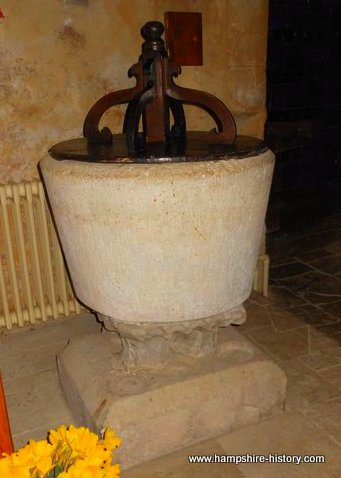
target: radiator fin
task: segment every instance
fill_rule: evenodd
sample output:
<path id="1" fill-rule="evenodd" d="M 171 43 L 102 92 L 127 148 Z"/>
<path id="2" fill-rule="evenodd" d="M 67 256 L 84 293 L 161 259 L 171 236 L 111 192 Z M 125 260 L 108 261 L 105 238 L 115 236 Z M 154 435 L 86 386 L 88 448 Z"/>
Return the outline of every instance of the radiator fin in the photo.
<path id="1" fill-rule="evenodd" d="M 45 197 L 43 185 L 39 180 L 17 184 L 10 184 L 0 185 L 0 326 L 10 329 L 14 326 L 22 327 L 29 324 L 34 324 L 38 321 L 46 321 L 51 318 L 57 319 L 61 317 L 80 313 L 82 308 L 73 293 L 66 269 L 64 260 Z"/>

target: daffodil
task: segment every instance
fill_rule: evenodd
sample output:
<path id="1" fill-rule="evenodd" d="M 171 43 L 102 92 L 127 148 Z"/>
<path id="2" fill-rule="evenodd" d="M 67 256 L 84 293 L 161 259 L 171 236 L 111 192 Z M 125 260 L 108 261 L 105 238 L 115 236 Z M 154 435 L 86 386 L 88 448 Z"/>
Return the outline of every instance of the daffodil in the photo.
<path id="1" fill-rule="evenodd" d="M 12 460 L 11 456 L 7 456 L 1 459 L 0 460 L 0 474 L 1 478 L 31 478 L 31 475 L 29 467 L 22 465 L 15 465 Z"/>
<path id="2" fill-rule="evenodd" d="M 67 428 L 63 425 L 54 430 L 50 430 L 47 440 L 36 441 L 32 440 L 24 447 L 11 455 L 3 454 L 3 458 L 0 457 L 0 478 L 56 478 L 119 478 L 120 470 L 119 465 L 112 465 L 112 450 L 120 445 L 120 440 L 111 429 L 107 429 L 102 440 L 87 428 L 71 426 Z"/>
<path id="3" fill-rule="evenodd" d="M 88 428 L 82 427 L 77 428 L 71 425 L 67 430 L 66 437 L 66 441 L 72 452 L 71 456 L 84 458 L 93 454 L 96 448 L 98 441 L 98 436 L 89 430 Z"/>
<path id="4" fill-rule="evenodd" d="M 26 466 L 43 475 L 47 474 L 54 466 L 52 457 L 55 447 L 47 442 L 46 440 L 37 441 L 31 440 L 27 445 L 16 453 L 13 454 L 12 457 L 13 464 L 19 466 Z"/>
<path id="5" fill-rule="evenodd" d="M 80 459 L 75 462 L 75 464 L 70 467 L 67 471 L 66 478 L 103 478 L 103 469 L 95 465 L 87 460 Z M 63 474 L 62 477 L 63 478 Z"/>
<path id="6" fill-rule="evenodd" d="M 103 469 L 103 478 L 119 478 L 120 476 L 120 465 L 118 464 L 114 464 L 116 465 L 112 465 Z"/>
<path id="7" fill-rule="evenodd" d="M 62 425 L 57 428 L 58 429 L 53 429 L 49 431 L 48 436 L 48 441 L 52 444 L 57 444 L 60 442 L 66 442 L 67 430 L 68 429 L 64 426 L 66 425 Z"/>
<path id="8" fill-rule="evenodd" d="M 99 463 L 99 466 L 107 466 L 111 464 L 112 460 L 112 451 L 106 447 L 103 443 L 99 443 L 96 448 L 96 449 L 91 458 Z"/>
<path id="9" fill-rule="evenodd" d="M 106 447 L 111 450 L 112 450 L 119 447 L 121 442 L 120 438 L 116 436 L 114 431 L 112 429 L 108 428 L 106 428 L 103 441 L 105 446 Z"/>

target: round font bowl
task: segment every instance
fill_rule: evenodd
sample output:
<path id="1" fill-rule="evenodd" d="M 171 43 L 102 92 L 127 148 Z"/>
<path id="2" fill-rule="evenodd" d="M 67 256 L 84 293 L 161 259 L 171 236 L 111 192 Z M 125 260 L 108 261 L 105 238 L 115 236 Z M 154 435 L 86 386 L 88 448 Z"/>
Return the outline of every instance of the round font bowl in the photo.
<path id="1" fill-rule="evenodd" d="M 250 294 L 260 243 L 274 165 L 274 155 L 268 150 L 257 155 L 240 159 L 229 158 L 222 160 L 157 164 L 111 164 L 82 162 L 70 160 L 59 161 L 47 155 L 40 164 L 49 199 L 76 294 L 84 304 L 104 315 L 127 322 L 168 322 L 199 319 L 227 311 L 241 304 Z"/>

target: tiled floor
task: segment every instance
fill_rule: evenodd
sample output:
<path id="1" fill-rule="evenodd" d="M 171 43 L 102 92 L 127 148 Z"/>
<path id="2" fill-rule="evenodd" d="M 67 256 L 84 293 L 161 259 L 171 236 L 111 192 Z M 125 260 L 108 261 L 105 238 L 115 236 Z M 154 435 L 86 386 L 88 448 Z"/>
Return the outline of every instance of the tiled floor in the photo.
<path id="1" fill-rule="evenodd" d="M 88 314 L 81 317 L 69 318 L 26 329 L 3 333 L 0 346 L 0 364 L 15 446 L 20 447 L 30 438 L 38 439 L 44 437 L 48 429 L 63 423 L 73 423 L 73 418 L 60 390 L 56 365 L 56 354 L 66 346 L 69 338 L 75 335 L 90 333 L 100 328 L 92 315 Z"/>
<path id="2" fill-rule="evenodd" d="M 288 378 L 288 396 L 285 411 L 256 425 L 252 425 L 149 463 L 123 473 L 124 478 L 209 477 L 257 478 L 308 477 L 341 477 L 341 229 L 341 218 L 337 217 L 300 233 L 270 237 L 269 246 L 272 262 L 270 275 L 271 285 L 269 297 L 265 298 L 253 293 L 247 304 L 248 320 L 238 329 L 266 352 L 286 371 Z M 90 314 L 33 328 L 29 330 L 2 334 L 0 349 L 0 363 L 3 375 L 12 427 L 16 445 L 21 446 L 29 437 L 42 438 L 48 429 L 60 423 L 71 423 L 73 419 L 59 388 L 55 356 L 67 343 L 69 337 L 98 329 L 99 325 Z M 326 455 L 326 464 L 321 464 L 188 464 L 188 454 L 252 454 L 265 454 Z"/>

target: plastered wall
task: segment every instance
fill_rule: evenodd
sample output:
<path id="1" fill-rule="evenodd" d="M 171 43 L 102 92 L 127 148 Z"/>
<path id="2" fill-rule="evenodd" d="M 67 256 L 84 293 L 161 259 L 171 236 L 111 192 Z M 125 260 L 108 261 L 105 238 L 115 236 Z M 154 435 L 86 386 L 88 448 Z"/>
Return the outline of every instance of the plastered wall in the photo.
<path id="1" fill-rule="evenodd" d="M 127 80 L 127 70 L 138 58 L 141 43 L 140 28 L 148 20 L 163 20 L 164 11 L 197 11 L 203 13 L 204 67 L 184 67 L 182 76 L 177 80 L 179 84 L 206 90 L 222 99 L 234 114 L 239 133 L 262 137 L 265 118 L 265 72 L 268 4 L 266 0 L 88 0 L 88 5 L 66 5 L 67 0 L 2 0 L 0 6 L 5 16 L 0 25 L 0 183 L 33 179 L 38 176 L 36 164 L 51 145 L 59 141 L 81 135 L 82 124 L 87 111 L 98 98 L 110 91 L 133 85 L 133 80 Z M 197 109 L 189 108 L 189 128 L 194 129 L 207 129 L 212 127 L 211 120 Z M 104 121 L 115 133 L 120 131 L 124 110 L 119 108 L 112 111 Z"/>

